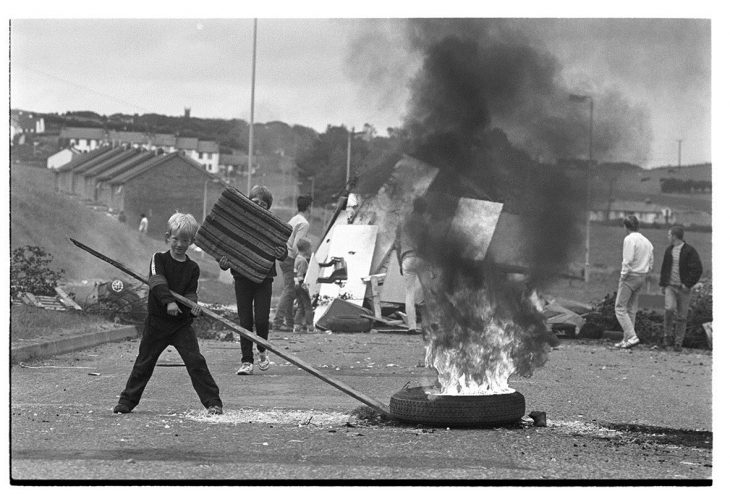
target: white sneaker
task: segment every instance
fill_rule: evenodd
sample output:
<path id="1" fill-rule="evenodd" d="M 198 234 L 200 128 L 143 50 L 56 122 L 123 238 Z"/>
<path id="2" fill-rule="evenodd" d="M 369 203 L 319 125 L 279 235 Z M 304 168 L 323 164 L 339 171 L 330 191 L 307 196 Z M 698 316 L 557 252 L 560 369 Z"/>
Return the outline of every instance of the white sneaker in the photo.
<path id="1" fill-rule="evenodd" d="M 638 337 L 635 336 L 624 342 L 621 348 L 626 349 L 632 348 L 640 343 L 640 341 Z"/>
<path id="2" fill-rule="evenodd" d="M 625 344 L 625 340 L 621 340 L 620 342 L 614 344 L 613 346 L 616 348 L 623 348 L 624 344 Z"/>
<path id="3" fill-rule="evenodd" d="M 270 367 L 270 363 L 271 363 L 268 357 L 266 352 L 264 351 L 259 353 L 259 361 L 258 365 L 260 370 L 262 371 L 266 371 Z"/>
<path id="4" fill-rule="evenodd" d="M 248 362 L 244 362 L 241 366 L 236 373 L 238 375 L 251 375 L 253 372 L 253 364 Z"/>

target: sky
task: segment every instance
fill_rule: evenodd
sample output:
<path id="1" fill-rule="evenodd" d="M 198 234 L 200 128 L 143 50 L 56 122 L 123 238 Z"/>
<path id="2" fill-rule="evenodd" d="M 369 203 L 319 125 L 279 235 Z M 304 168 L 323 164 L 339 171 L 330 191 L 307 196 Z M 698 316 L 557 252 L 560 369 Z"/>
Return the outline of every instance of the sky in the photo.
<path id="1" fill-rule="evenodd" d="M 244 18 L 154 19 L 14 19 L 10 28 L 10 107 L 42 112 L 89 110 L 102 114 L 123 113 L 156 113 L 180 116 L 187 106 L 197 118 L 249 118 L 253 33 L 253 20 Z M 578 87 L 617 88 L 631 103 L 648 110 L 652 141 L 644 167 L 677 164 L 677 139 L 682 139 L 682 163 L 711 162 L 711 21 L 698 19 L 527 19 L 520 21 L 524 29 L 559 60 L 565 81 Z M 258 20 L 255 122 L 277 120 L 304 125 L 323 131 L 328 124 L 361 128 L 367 121 L 383 134 L 388 127 L 400 125 L 408 107 L 409 81 L 418 70 L 420 59 L 408 47 L 402 19 L 281 19 L 263 18 Z M 364 50 L 387 61 L 388 73 L 375 86 L 353 50 Z M 363 46 L 363 36 L 374 41 Z"/>

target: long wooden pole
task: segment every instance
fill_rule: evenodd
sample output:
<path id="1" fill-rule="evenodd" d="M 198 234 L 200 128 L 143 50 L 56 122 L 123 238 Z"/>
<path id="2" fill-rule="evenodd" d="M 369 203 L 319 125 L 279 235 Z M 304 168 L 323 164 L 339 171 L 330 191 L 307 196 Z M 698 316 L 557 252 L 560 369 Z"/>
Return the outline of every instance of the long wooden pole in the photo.
<path id="1" fill-rule="evenodd" d="M 293 364 L 359 401 L 386 415 L 390 415 L 389 407 L 383 403 L 358 391 L 338 380 L 324 374 L 299 358 L 272 345 L 268 340 L 261 338 L 254 333 L 232 322 L 204 307 L 200 306 L 201 312 L 207 316 L 223 324 L 244 338 L 264 347 L 285 360 Z M 74 239 L 69 238 L 73 244 L 117 268 L 143 283 L 148 284 L 148 280 L 128 268 L 123 264 L 110 258 Z M 178 301 L 191 308 L 199 305 L 171 290 L 172 296 Z"/>

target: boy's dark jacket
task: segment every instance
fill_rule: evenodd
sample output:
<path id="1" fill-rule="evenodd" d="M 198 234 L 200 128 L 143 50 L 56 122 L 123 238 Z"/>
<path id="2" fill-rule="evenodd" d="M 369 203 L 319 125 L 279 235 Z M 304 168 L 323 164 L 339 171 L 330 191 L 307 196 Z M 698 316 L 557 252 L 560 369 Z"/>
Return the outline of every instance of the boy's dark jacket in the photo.
<path id="1" fill-rule="evenodd" d="M 193 318 L 188 307 L 177 303 L 182 313 L 175 316 L 167 315 L 167 304 L 176 301 L 170 292 L 171 290 L 197 303 L 197 288 L 200 271 L 198 265 L 187 256 L 185 261 L 177 261 L 171 257 L 171 253 L 168 251 L 163 253 L 155 253 L 150 263 L 149 281 L 150 289 L 148 300 L 148 323 L 154 331 L 172 332 L 191 324 Z"/>
<path id="2" fill-rule="evenodd" d="M 680 251 L 679 260 L 679 274 L 681 283 L 691 289 L 699 280 L 702 274 L 702 265 L 697 250 L 685 242 Z M 660 286 L 664 287 L 668 286 L 671 278 L 672 261 L 672 254 L 673 244 L 666 248 L 661 269 Z"/>

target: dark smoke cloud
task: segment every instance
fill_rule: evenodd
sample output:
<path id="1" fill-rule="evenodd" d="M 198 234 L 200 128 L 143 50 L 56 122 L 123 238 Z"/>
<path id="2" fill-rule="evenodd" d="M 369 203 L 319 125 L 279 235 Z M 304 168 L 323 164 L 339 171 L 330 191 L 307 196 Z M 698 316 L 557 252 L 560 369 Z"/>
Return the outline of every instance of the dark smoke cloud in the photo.
<path id="1" fill-rule="evenodd" d="M 413 52 L 424 59 L 422 70 L 414 80 L 414 96 L 406 125 L 422 120 L 419 110 L 425 103 L 417 98 L 431 98 L 435 96 L 445 104 L 453 105 L 454 112 L 467 109 L 474 114 L 480 113 L 483 126 L 495 126 L 504 130 L 511 141 L 537 159 L 552 161 L 562 158 L 587 157 L 588 125 L 588 105 L 569 102 L 569 93 L 589 93 L 595 99 L 593 156 L 603 160 L 626 159 L 641 161 L 647 158 L 652 141 L 648 110 L 641 106 L 632 104 L 617 89 L 599 90 L 594 87 L 568 88 L 562 75 L 563 68 L 558 59 L 541 46 L 538 34 L 525 34 L 518 21 L 498 19 L 439 19 L 435 20 L 413 20 L 408 23 L 409 38 Z M 448 95 L 439 97 L 420 87 L 424 82 L 435 85 L 434 91 L 457 91 L 464 95 L 469 87 L 443 85 L 433 79 L 440 76 L 433 71 L 433 63 L 446 72 L 453 71 L 451 81 L 467 82 L 479 88 L 478 99 L 465 102 L 455 96 L 450 100 Z M 442 112 L 434 118 L 447 117 L 443 124 L 449 126 L 448 112 Z M 452 65 L 444 64 L 446 58 L 453 61 Z"/>

